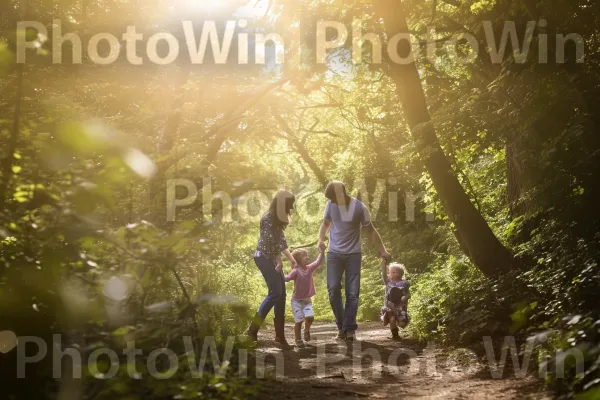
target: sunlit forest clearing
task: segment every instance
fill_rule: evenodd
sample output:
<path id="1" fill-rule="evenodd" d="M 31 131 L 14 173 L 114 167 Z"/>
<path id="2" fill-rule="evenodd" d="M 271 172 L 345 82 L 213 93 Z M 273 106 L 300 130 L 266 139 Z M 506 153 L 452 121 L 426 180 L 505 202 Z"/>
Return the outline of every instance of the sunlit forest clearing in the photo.
<path id="1" fill-rule="evenodd" d="M 375 398 L 551 398 L 587 400 L 600 399 L 600 271 L 600 215 L 597 202 L 600 186 L 600 3 L 596 1 L 490 0 L 221 0 L 2 0 L 0 10 L 0 399 L 118 399 Z M 285 334 L 292 347 L 274 340 L 275 310 L 256 319 L 257 308 L 273 290 L 255 258 L 264 218 L 282 188 L 295 196 L 288 224 L 282 224 L 289 252 L 304 247 L 311 262 L 319 256 L 319 245 L 330 246 L 314 273 L 314 338 L 298 340 L 291 302 L 296 281 L 286 283 Z M 351 199 L 366 205 L 371 223 L 362 221 L 362 251 L 356 337 L 353 344 L 333 310 L 331 282 L 333 227 L 324 244 L 319 240 L 331 201 L 325 191 L 331 181 L 343 182 Z M 394 342 L 380 322 L 385 291 L 381 265 L 389 252 L 392 262 L 403 264 L 410 284 L 409 323 Z M 294 269 L 286 256 L 280 256 L 285 276 Z M 352 357 L 355 349 L 371 349 L 365 356 Z M 257 324 L 258 344 L 251 341 L 253 324 Z"/>

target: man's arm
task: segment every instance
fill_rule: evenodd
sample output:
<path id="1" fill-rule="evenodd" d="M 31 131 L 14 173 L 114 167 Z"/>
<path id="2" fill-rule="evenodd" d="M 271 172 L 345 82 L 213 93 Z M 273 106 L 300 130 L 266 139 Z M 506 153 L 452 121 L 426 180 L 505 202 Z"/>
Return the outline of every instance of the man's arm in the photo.
<path id="1" fill-rule="evenodd" d="M 380 236 L 378 232 L 373 225 L 368 209 L 361 203 L 362 207 L 361 224 L 362 228 L 367 231 L 367 234 L 371 243 L 379 253 L 382 258 L 382 260 L 388 263 L 391 261 L 391 255 L 387 252 Z"/>
<path id="2" fill-rule="evenodd" d="M 320 227 L 319 233 L 318 248 L 321 253 L 325 252 L 326 248 L 325 241 L 326 236 L 330 228 L 332 222 L 330 209 L 331 207 L 331 201 L 327 201 L 325 208 L 323 217 L 323 221 Z"/>
<path id="3" fill-rule="evenodd" d="M 331 220 L 325 219 L 324 219 L 321 225 L 319 232 L 319 236 L 318 247 L 320 252 L 324 252 L 326 250 L 325 239 L 331 225 Z"/>
<path id="4" fill-rule="evenodd" d="M 362 227 L 367 231 L 369 240 L 373 246 L 379 253 L 382 258 L 387 262 L 391 262 L 391 255 L 387 252 L 380 236 L 378 232 L 375 228 L 372 223 Z"/>
<path id="5" fill-rule="evenodd" d="M 389 279 L 388 280 L 387 267 L 387 260 L 382 260 L 381 265 L 381 273 L 384 284 L 387 284 Z"/>

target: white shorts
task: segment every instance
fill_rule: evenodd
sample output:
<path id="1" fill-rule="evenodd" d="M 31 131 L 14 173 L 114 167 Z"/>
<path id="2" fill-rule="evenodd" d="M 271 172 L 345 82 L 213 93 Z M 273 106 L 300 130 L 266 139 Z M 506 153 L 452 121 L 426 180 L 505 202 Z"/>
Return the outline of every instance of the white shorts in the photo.
<path id="1" fill-rule="evenodd" d="M 310 299 L 306 300 L 297 300 L 293 298 L 291 300 L 291 305 L 294 317 L 296 323 L 302 322 L 306 317 L 314 317 L 312 306 L 312 302 Z"/>

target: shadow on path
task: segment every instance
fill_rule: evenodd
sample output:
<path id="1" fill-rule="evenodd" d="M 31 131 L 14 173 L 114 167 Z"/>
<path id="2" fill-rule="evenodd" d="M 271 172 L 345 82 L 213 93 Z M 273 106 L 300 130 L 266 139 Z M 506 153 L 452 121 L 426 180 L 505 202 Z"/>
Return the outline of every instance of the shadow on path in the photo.
<path id="1" fill-rule="evenodd" d="M 488 369 L 478 361 L 470 368 L 461 368 L 448 362 L 447 351 L 433 346 L 428 347 L 412 338 L 404 338 L 398 342 L 391 341 L 389 329 L 384 328 L 378 323 L 362 323 L 357 334 L 358 340 L 351 344 L 335 339 L 337 329 L 334 324 L 315 324 L 311 332 L 312 340 L 305 348 L 282 351 L 274 341 L 274 330 L 264 328 L 259 335 L 259 347 L 255 354 L 257 365 L 264 365 L 264 373 L 267 378 L 260 399 L 353 399 L 362 398 L 379 399 L 383 398 L 398 399 L 424 398 L 429 399 L 547 399 L 538 380 L 529 376 L 519 380 L 508 370 L 503 379 L 491 379 Z M 287 325 L 286 337 L 293 344 L 293 325 Z"/>

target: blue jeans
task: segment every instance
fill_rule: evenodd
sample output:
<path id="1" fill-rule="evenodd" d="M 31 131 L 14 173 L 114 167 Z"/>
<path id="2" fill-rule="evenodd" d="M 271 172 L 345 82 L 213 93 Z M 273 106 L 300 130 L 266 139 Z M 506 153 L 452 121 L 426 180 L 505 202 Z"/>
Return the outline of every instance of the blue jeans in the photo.
<path id="1" fill-rule="evenodd" d="M 286 294 L 285 283 L 283 271 L 278 273 L 275 269 L 275 265 L 274 261 L 261 255 L 260 257 L 254 257 L 255 262 L 262 274 L 268 287 L 268 293 L 267 295 L 259 307 L 257 312 L 262 319 L 266 317 L 273 307 L 275 319 L 279 319 L 284 318 L 285 314 Z"/>
<path id="2" fill-rule="evenodd" d="M 354 331 L 357 329 L 356 317 L 358 309 L 359 300 L 361 261 L 362 256 L 361 253 L 343 254 L 328 252 L 327 257 L 327 283 L 329 299 L 333 312 L 335 316 L 338 329 L 345 332 Z M 342 300 L 341 290 L 342 286 L 342 277 L 345 272 L 345 295 L 346 299 L 345 306 Z"/>

